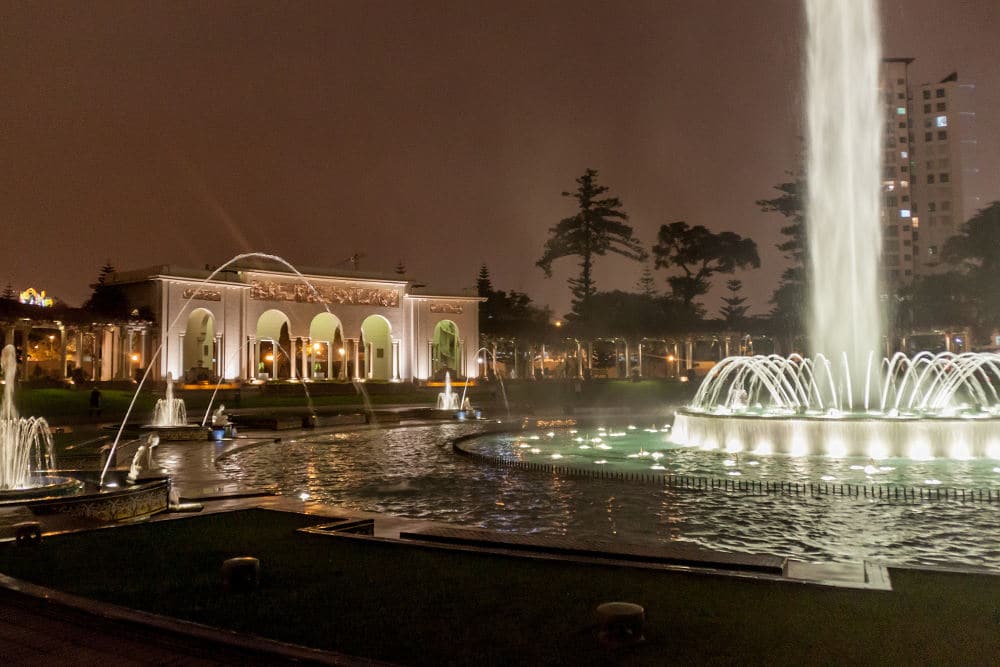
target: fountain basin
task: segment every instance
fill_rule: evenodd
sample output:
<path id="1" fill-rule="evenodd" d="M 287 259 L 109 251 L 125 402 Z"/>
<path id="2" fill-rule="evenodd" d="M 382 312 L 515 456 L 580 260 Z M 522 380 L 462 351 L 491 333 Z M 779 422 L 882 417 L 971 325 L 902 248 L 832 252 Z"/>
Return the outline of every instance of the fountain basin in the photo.
<path id="1" fill-rule="evenodd" d="M 127 471 L 113 470 L 106 475 L 104 488 L 99 486 L 100 471 L 54 471 L 54 475 L 44 478 L 59 480 L 57 484 L 37 487 L 35 496 L 11 495 L 10 491 L 0 492 L 0 506 L 24 506 L 36 515 L 61 514 L 99 520 L 105 522 L 119 522 L 140 520 L 168 509 L 169 502 L 170 480 L 166 477 L 155 477 L 145 478 L 136 483 L 127 483 Z"/>
<path id="2" fill-rule="evenodd" d="M 153 434 L 159 435 L 160 441 L 189 441 L 206 440 L 211 438 L 212 428 L 204 427 L 199 424 L 187 424 L 175 426 L 159 426 L 147 424 L 127 423 L 124 428 L 123 435 L 127 438 L 138 438 Z M 119 425 L 106 426 L 104 430 L 117 432 Z"/>
<path id="3" fill-rule="evenodd" d="M 834 417 L 821 416 L 753 415 L 742 414 L 722 415 L 684 409 L 677 412 L 671 438 L 677 444 L 705 449 L 719 449 L 732 452 L 750 452 L 762 454 L 821 455 L 838 457 L 861 456 L 873 458 L 904 457 L 917 460 L 933 458 L 965 459 L 976 458 L 1000 458 L 1000 418 L 990 415 L 963 417 L 875 417 L 865 414 L 851 414 Z"/>
<path id="4" fill-rule="evenodd" d="M 76 493 L 84 487 L 83 483 L 76 479 L 68 477 L 41 475 L 34 475 L 29 478 L 29 484 L 22 488 L 0 490 L 0 505 L 7 504 L 11 501 L 18 503 L 25 500 L 71 495 Z"/>

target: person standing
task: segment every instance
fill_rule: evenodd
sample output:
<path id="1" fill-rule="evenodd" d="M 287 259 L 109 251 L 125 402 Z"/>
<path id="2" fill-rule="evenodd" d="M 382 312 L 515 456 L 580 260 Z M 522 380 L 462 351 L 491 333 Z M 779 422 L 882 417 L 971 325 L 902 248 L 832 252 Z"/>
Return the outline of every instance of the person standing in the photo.
<path id="1" fill-rule="evenodd" d="M 102 395 L 98 387 L 95 384 L 90 395 L 88 416 L 100 416 L 102 411 L 101 404 Z"/>

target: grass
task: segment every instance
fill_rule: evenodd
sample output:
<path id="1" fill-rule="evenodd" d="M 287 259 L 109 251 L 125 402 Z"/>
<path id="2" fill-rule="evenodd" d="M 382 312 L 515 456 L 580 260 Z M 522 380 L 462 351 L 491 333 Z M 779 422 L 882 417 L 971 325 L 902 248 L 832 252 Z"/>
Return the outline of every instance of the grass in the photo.
<path id="1" fill-rule="evenodd" d="M 294 529 L 317 522 L 315 518 L 256 509 L 46 538 L 37 548 L 0 547 L 0 570 L 11 575 L 81 595 L 234 630 L 406 664 L 565 665 L 701 663 L 708 664 L 992 664 L 1000 653 L 1000 576 L 892 570 L 893 591 L 862 591 L 627 568 L 522 559 L 305 535 Z M 618 599 L 637 602 L 647 608 L 647 642 L 610 657 L 596 645 L 592 613 L 598 603 Z M 262 584 L 257 592 L 229 596 L 222 591 L 219 572 L 222 559 L 249 554 L 262 559 Z"/>

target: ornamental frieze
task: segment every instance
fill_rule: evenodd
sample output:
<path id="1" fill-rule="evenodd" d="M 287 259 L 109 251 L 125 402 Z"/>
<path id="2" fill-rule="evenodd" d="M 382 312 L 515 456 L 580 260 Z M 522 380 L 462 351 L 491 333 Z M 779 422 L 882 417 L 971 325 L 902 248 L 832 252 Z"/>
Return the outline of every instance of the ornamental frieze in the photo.
<path id="1" fill-rule="evenodd" d="M 430 312 L 435 313 L 462 314 L 464 310 L 463 305 L 456 303 L 452 303 L 431 303 L 430 308 Z"/>
<path id="2" fill-rule="evenodd" d="M 186 288 L 182 293 L 182 298 L 186 299 L 190 299 L 210 301 L 221 301 L 222 296 L 221 291 L 217 290 Z"/>
<path id="3" fill-rule="evenodd" d="M 317 303 L 347 305 L 369 305 L 385 307 L 398 307 L 400 299 L 397 290 L 377 288 L 343 287 L 316 285 L 314 289 L 304 282 L 286 282 L 262 280 L 251 280 L 250 285 L 250 298 L 255 300 L 276 301 L 289 301 L 303 303 Z"/>

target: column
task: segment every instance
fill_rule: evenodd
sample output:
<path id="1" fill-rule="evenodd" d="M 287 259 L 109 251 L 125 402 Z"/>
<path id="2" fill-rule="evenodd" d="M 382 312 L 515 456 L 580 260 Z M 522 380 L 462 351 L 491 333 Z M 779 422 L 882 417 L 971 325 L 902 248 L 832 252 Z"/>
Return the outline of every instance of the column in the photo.
<path id="1" fill-rule="evenodd" d="M 630 350 L 629 345 L 627 339 L 623 339 L 624 349 L 624 371 L 625 379 L 631 379 L 630 366 Z"/>
<path id="2" fill-rule="evenodd" d="M 341 360 L 341 364 L 340 368 L 339 377 L 342 381 L 347 379 L 347 357 L 346 353 L 347 349 L 345 340 L 341 338 L 341 349 L 345 351 L 342 355 L 339 349 L 338 354 Z"/>
<path id="3" fill-rule="evenodd" d="M 289 348 L 288 352 L 290 371 L 290 379 L 294 380 L 298 378 L 297 368 L 298 364 L 296 360 L 296 338 L 290 335 L 289 340 Z M 277 355 L 275 355 L 275 359 L 277 362 Z M 275 370 L 275 377 L 277 374 L 277 370 Z"/>
<path id="4" fill-rule="evenodd" d="M 365 345 L 365 373 L 364 375 L 365 379 L 372 379 L 373 375 L 374 360 L 373 357 L 374 346 L 372 342 L 367 342 Z"/>
<path id="5" fill-rule="evenodd" d="M 467 378 L 468 377 L 467 370 L 467 361 L 465 357 L 465 339 L 460 339 L 458 343 L 457 352 L 457 357 L 459 361 L 459 366 L 456 370 L 460 375 Z"/>
<path id="6" fill-rule="evenodd" d="M 579 341 L 575 341 L 576 346 L 577 368 L 577 377 L 581 379 L 583 378 L 583 354 L 582 347 Z"/>
<path id="7" fill-rule="evenodd" d="M 251 371 L 251 377 L 254 379 L 259 379 L 260 373 L 260 341 L 255 337 L 251 337 L 252 358 Z"/>
<path id="8" fill-rule="evenodd" d="M 224 378 L 226 370 L 225 365 L 223 341 L 223 335 L 220 333 L 216 333 L 214 337 L 213 356 L 214 357 L 213 370 L 214 374 L 220 379 Z"/>
<path id="9" fill-rule="evenodd" d="M 495 377 L 499 377 L 497 372 L 496 361 L 496 344 L 494 341 L 491 346 L 492 350 L 492 358 L 491 363 L 493 371 Z"/>
<path id="10" fill-rule="evenodd" d="M 334 341 L 329 341 L 326 343 L 327 347 L 327 359 L 326 378 L 332 381 L 333 377 L 333 356 L 336 352 L 332 346 Z"/>
<path id="11" fill-rule="evenodd" d="M 685 369 L 691 369 L 694 365 L 693 358 L 694 340 L 691 338 L 687 338 L 685 341 Z"/>
<path id="12" fill-rule="evenodd" d="M 399 364 L 399 355 L 400 341 L 397 339 L 392 339 L 391 350 L 392 357 L 390 360 L 390 366 L 392 374 L 392 380 L 396 382 L 400 381 Z"/>
<path id="13" fill-rule="evenodd" d="M 351 358 L 353 367 L 352 380 L 360 380 L 361 378 L 358 358 L 359 346 L 359 340 L 353 337 L 350 341 Z"/>
<path id="14" fill-rule="evenodd" d="M 58 376 L 65 380 L 68 376 L 67 371 L 67 342 L 65 326 L 60 324 L 59 329 L 60 361 L 61 369 Z"/>
<path id="15" fill-rule="evenodd" d="M 643 372 L 643 343 L 640 341 L 637 348 L 637 365 L 638 375 L 640 379 L 644 377 Z"/>
<path id="16" fill-rule="evenodd" d="M 303 381 L 310 380 L 312 379 L 313 370 L 311 361 L 313 357 L 313 352 L 310 338 L 305 337 L 301 339 L 301 354 L 302 376 Z"/>
<path id="17" fill-rule="evenodd" d="M 427 344 L 427 378 L 431 379 L 433 375 L 433 341 L 428 339 Z"/>
<path id="18" fill-rule="evenodd" d="M 513 350 L 513 376 L 519 379 L 520 377 L 518 370 L 518 357 L 517 340 L 515 339 L 512 344 Z"/>

